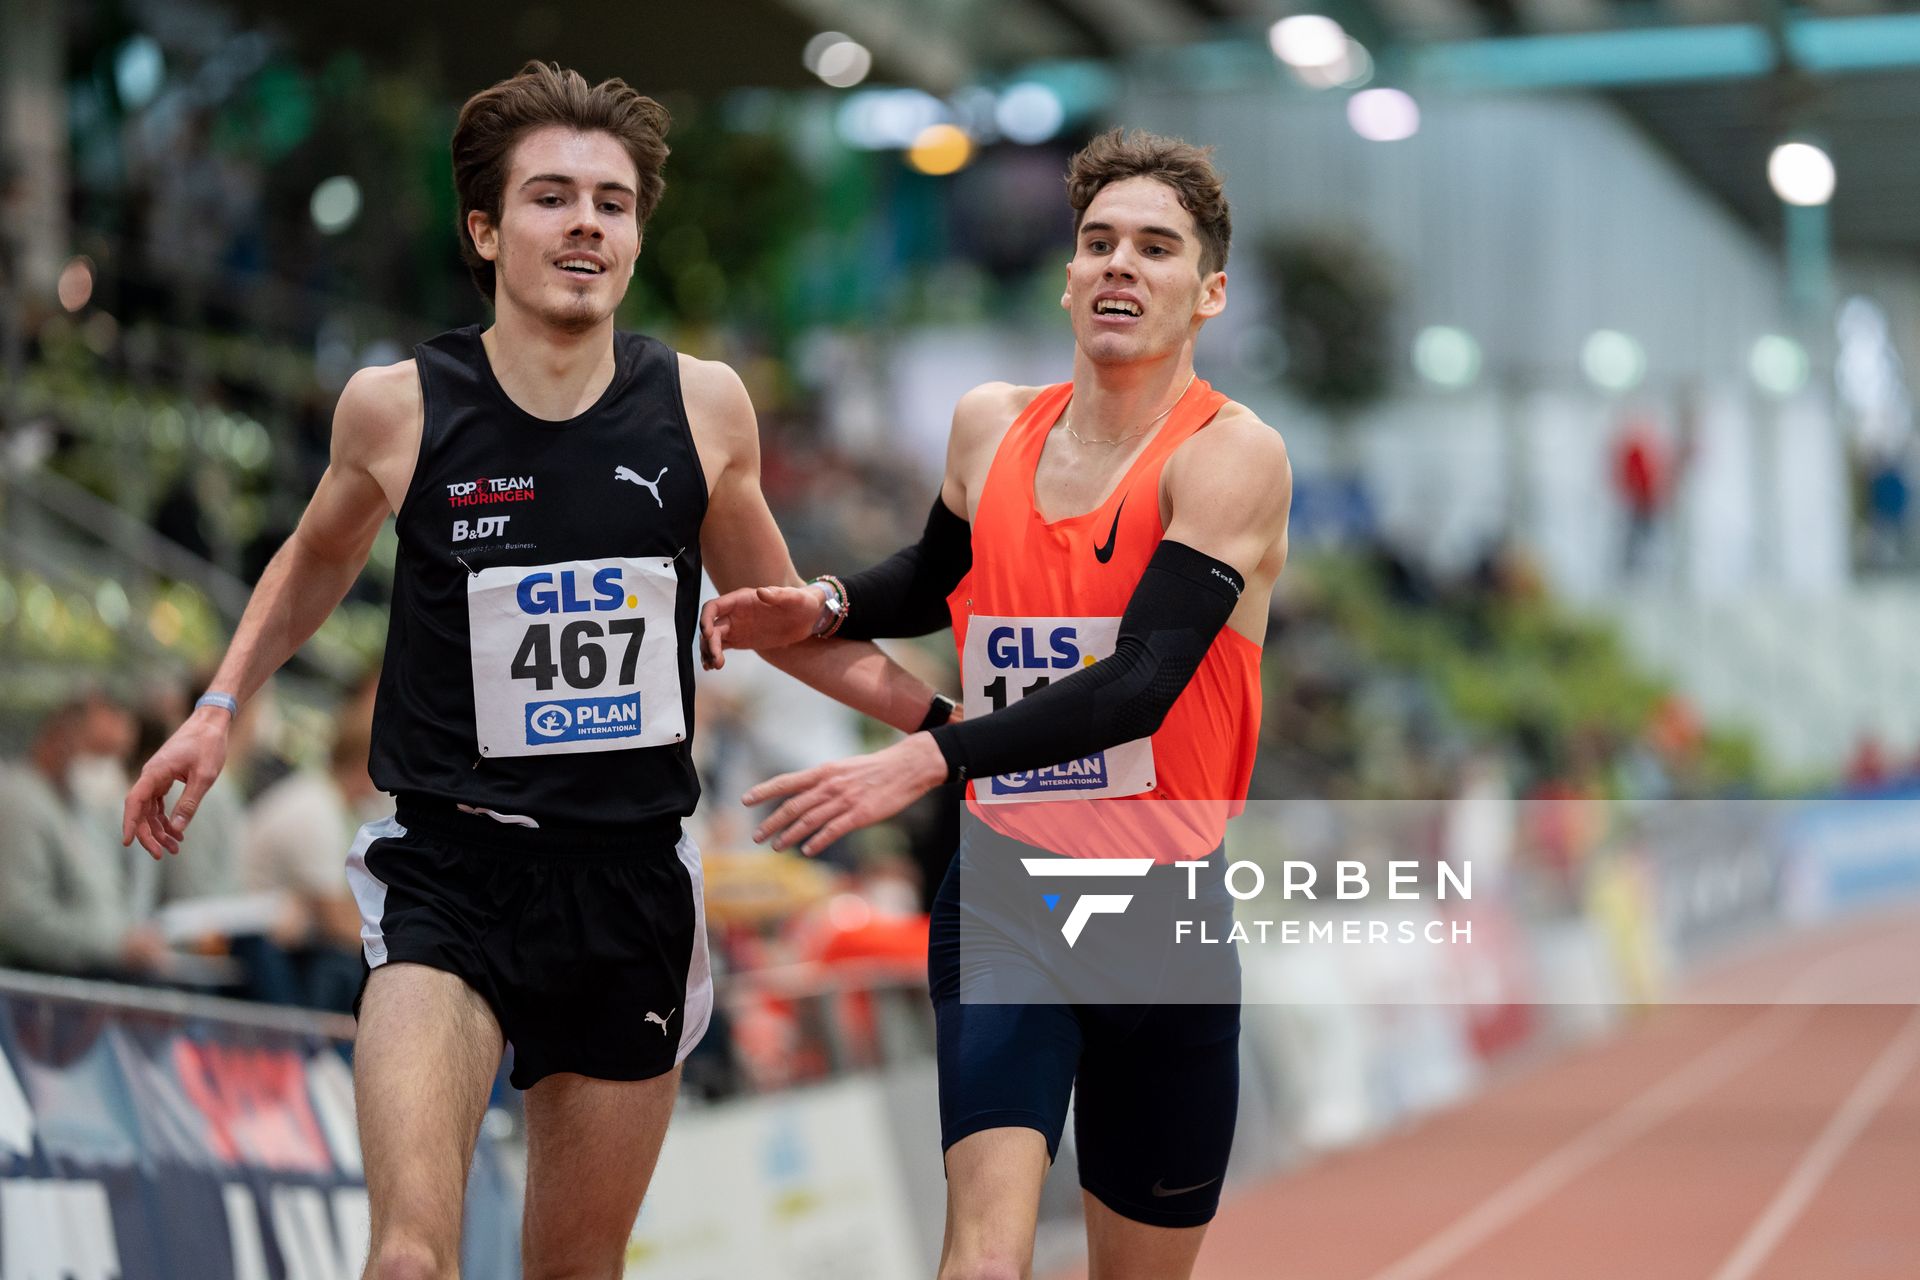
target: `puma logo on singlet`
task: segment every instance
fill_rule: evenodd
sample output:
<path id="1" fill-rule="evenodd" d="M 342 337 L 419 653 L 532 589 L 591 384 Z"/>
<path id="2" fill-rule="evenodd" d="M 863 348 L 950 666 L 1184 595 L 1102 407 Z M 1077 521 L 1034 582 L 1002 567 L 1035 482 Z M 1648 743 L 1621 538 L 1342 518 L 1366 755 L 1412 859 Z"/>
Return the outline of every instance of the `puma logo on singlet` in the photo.
<path id="1" fill-rule="evenodd" d="M 647 1023 L 657 1023 L 660 1027 L 664 1037 L 668 1032 L 668 1021 L 677 1011 L 677 1007 L 663 1017 L 656 1013 L 650 1011 L 645 1014 L 643 1021 Z"/>
<path id="2" fill-rule="evenodd" d="M 622 465 L 616 468 L 615 476 L 616 480 L 623 480 L 646 488 L 655 498 L 658 505 L 664 510 L 664 504 L 658 489 L 658 484 L 670 468 L 663 467 L 658 475 L 651 481 L 645 479 L 626 466 Z"/>
<path id="3" fill-rule="evenodd" d="M 1110 562 L 1116 545 L 1118 523 L 1126 499 L 1124 495 L 1117 509 L 1108 538 L 1104 546 L 1095 545 L 1094 552 L 1097 561 L 1103 564 Z"/>

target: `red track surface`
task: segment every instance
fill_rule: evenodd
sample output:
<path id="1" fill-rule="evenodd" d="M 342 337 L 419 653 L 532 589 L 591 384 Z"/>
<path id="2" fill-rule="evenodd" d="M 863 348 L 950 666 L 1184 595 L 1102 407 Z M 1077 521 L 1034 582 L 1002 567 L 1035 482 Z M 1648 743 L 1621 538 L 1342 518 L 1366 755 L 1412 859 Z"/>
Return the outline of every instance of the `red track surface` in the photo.
<path id="1" fill-rule="evenodd" d="M 1911 1004 L 1778 1004 L 1669 1006 L 1632 1019 L 1613 1035 L 1492 1083 L 1468 1102 L 1377 1141 L 1232 1192 L 1201 1254 L 1196 1280 L 1872 1280 L 1920 1277 L 1920 1009 Z M 1906 997 L 1920 968 L 1920 913 L 1861 922 L 1747 959 L 1703 990 L 1739 989 L 1751 999 L 1759 982 L 1795 1000 L 1863 1000 Z"/>

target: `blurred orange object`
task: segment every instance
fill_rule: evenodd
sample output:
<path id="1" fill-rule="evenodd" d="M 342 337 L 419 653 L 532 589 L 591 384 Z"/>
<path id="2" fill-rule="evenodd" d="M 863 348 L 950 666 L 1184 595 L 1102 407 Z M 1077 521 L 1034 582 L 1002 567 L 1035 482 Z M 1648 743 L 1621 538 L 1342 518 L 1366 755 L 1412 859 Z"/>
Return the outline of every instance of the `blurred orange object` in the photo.
<path id="1" fill-rule="evenodd" d="M 828 868 L 795 855 L 756 850 L 747 852 L 711 852 L 702 856 L 708 919 L 715 925 L 753 925 L 784 920 L 829 898 L 834 880 Z"/>
<path id="2" fill-rule="evenodd" d="M 1647 725 L 1647 737 L 1650 745 L 1670 761 L 1683 760 L 1696 754 L 1704 742 L 1705 730 L 1701 717 L 1689 700 L 1679 694 L 1669 693 L 1657 705 Z"/>

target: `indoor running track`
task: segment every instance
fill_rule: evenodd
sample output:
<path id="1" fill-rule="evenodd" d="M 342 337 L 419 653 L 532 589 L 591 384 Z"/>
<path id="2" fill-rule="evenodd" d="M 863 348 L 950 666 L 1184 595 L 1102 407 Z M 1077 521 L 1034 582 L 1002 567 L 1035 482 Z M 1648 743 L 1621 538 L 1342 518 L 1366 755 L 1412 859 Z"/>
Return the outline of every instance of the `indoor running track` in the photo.
<path id="1" fill-rule="evenodd" d="M 1470 1100 L 1366 1144 L 1232 1190 L 1202 1252 L 1195 1280 L 1911 1280 L 1920 1269 L 1920 910 L 1841 925 L 1746 959 L 1688 994 L 1694 999 L 1779 997 L 1774 1003 L 1672 1005 L 1631 1017 L 1602 1039 L 1491 1078 Z"/>

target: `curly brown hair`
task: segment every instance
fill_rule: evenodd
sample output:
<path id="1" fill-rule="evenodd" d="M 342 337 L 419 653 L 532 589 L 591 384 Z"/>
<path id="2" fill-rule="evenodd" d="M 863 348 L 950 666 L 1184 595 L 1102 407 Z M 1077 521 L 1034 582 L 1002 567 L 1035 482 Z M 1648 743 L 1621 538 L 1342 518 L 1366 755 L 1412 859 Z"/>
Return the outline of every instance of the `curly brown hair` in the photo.
<path id="1" fill-rule="evenodd" d="M 1149 177 L 1172 188 L 1195 223 L 1201 249 L 1199 266 L 1202 276 L 1225 269 L 1231 237 L 1231 219 L 1221 177 L 1211 162 L 1212 148 L 1137 130 L 1115 128 L 1097 136 L 1072 158 L 1065 176 L 1071 208 L 1075 211 L 1074 228 L 1076 239 L 1086 210 L 1101 189 L 1110 184 L 1136 177 Z"/>
<path id="2" fill-rule="evenodd" d="M 457 223 L 461 255 L 483 297 L 492 302 L 495 290 L 495 264 L 480 256 L 467 229 L 468 214 L 477 209 L 498 225 L 512 148 L 526 132 L 553 124 L 582 132 L 608 132 L 624 146 L 638 173 L 636 216 L 642 228 L 660 200 L 665 186 L 662 170 L 670 150 L 665 140 L 671 121 L 667 109 L 615 77 L 591 86 L 579 72 L 532 60 L 515 75 L 473 95 L 462 108 L 452 140 L 452 157 L 458 206 Z"/>

